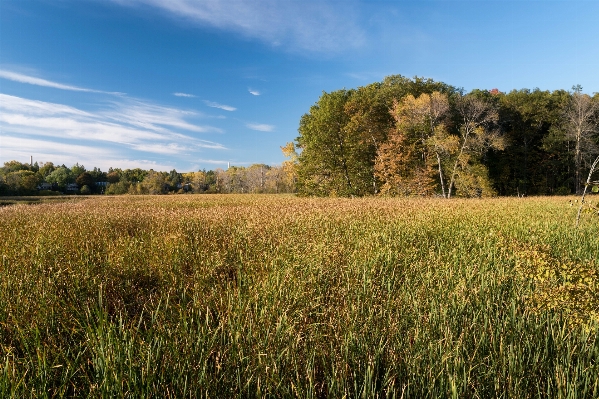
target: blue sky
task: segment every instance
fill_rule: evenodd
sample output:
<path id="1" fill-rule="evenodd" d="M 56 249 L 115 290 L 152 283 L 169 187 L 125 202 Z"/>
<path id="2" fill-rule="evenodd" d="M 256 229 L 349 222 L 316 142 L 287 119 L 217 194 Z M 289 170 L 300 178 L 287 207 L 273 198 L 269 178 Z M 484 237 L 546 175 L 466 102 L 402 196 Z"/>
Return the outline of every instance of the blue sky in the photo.
<path id="1" fill-rule="evenodd" d="M 0 163 L 14 159 L 27 163 L 32 155 L 35 161 L 103 168 L 113 167 L 187 171 L 257 163 L 278 164 L 284 160 L 279 147 L 296 138 L 299 119 L 324 91 L 364 86 L 392 74 L 429 77 L 468 90 L 497 88 L 503 91 L 525 88 L 568 89 L 579 83 L 587 93 L 599 92 L 599 1 L 485 1 L 245 0 L 0 0 Z"/>

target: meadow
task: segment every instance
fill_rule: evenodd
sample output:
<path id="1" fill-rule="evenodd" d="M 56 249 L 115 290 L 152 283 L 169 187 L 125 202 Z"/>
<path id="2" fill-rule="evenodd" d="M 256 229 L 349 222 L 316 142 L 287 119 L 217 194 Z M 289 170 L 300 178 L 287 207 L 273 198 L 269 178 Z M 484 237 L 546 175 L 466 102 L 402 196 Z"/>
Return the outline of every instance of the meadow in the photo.
<path id="1" fill-rule="evenodd" d="M 599 398 L 599 237 L 596 218 L 585 215 L 578 230 L 574 228 L 577 208 L 566 197 L 473 199 L 465 200 L 368 198 L 360 199 L 322 199 L 259 195 L 149 196 L 91 197 L 81 201 L 0 207 L 0 398 L 89 397 L 186 397 L 197 398 L 260 397 L 334 397 Z"/>
<path id="2" fill-rule="evenodd" d="M 42 196 L 0 196 L 0 207 L 21 204 L 37 204 L 48 203 L 71 202 L 76 202 L 82 200 L 86 198 L 86 196 L 64 195 L 46 195 Z"/>

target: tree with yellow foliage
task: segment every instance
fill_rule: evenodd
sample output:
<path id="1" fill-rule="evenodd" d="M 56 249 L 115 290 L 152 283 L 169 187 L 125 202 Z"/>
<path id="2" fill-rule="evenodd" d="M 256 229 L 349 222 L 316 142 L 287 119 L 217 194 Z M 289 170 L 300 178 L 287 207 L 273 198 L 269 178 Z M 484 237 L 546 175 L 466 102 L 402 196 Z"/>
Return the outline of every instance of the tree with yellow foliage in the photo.
<path id="1" fill-rule="evenodd" d="M 426 196 L 433 195 L 439 186 L 442 196 L 449 199 L 457 189 L 461 196 L 481 196 L 492 195 L 494 191 L 488 179 L 488 173 L 480 158 L 488 149 L 504 149 L 504 141 L 496 127 L 498 113 L 491 102 L 473 94 L 456 96 L 454 111 L 458 126 L 450 124 L 451 111 L 448 95 L 436 92 L 430 94 L 424 93 L 417 97 L 409 95 L 394 103 L 391 113 L 396 122 L 395 128 L 389 135 L 388 140 L 379 147 L 375 164 L 375 174 L 382 181 L 381 194 Z"/>
<path id="2" fill-rule="evenodd" d="M 283 154 L 288 159 L 283 162 L 282 166 L 284 185 L 287 188 L 288 192 L 295 192 L 297 180 L 298 157 L 299 157 L 293 142 L 289 142 L 284 146 L 280 147 Z"/>
<path id="3" fill-rule="evenodd" d="M 447 134 L 445 124 L 449 111 L 449 104 L 447 96 L 436 91 L 431 94 L 425 93 L 416 98 L 412 95 L 407 95 L 400 101 L 394 103 L 391 113 L 396 122 L 395 128 L 389 135 L 388 140 L 379 147 L 375 164 L 375 173 L 382 182 L 381 193 L 425 196 L 434 194 L 437 183 L 433 175 L 438 174 L 438 179 L 444 198 L 446 194 L 443 160 L 446 155 L 454 150 L 456 141 L 454 137 Z M 433 168 L 436 162 L 437 171 Z"/>

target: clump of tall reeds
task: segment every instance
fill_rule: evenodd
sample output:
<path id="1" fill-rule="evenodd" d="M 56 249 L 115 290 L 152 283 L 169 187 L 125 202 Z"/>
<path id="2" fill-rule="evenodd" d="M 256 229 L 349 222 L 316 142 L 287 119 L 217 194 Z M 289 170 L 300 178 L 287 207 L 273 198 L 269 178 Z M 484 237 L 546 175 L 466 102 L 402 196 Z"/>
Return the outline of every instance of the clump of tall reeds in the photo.
<path id="1" fill-rule="evenodd" d="M 577 234 L 571 227 L 575 210 L 562 198 L 500 199 L 481 200 L 315 199 L 267 196 L 95 198 L 74 204 L 0 207 L 0 397 L 469 397 L 598 397 L 599 389 L 599 345 L 596 318 L 598 276 L 595 261 L 599 240 L 592 225 L 581 225 Z"/>

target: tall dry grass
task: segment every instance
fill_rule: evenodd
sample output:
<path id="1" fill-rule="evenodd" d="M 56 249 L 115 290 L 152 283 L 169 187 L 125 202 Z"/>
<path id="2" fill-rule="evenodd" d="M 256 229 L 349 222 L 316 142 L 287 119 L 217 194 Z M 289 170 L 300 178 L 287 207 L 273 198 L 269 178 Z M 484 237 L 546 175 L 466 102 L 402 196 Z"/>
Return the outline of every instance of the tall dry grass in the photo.
<path id="1" fill-rule="evenodd" d="M 564 198 L 496 199 L 485 200 L 323 199 L 247 195 L 243 196 L 201 196 L 93 198 L 77 203 L 22 205 L 0 208 L 0 397 L 564 397 L 599 397 L 598 272 L 599 235 L 590 220 L 574 231 L 575 212 Z"/>

